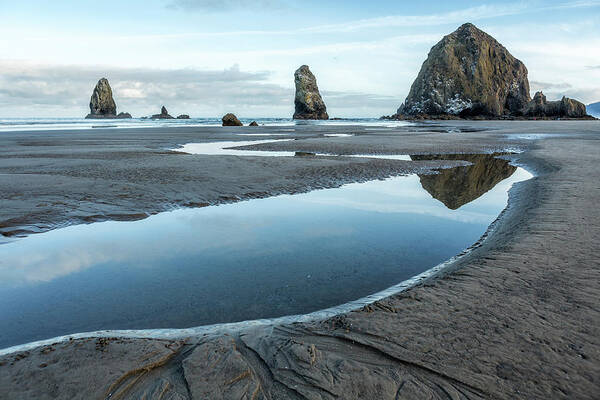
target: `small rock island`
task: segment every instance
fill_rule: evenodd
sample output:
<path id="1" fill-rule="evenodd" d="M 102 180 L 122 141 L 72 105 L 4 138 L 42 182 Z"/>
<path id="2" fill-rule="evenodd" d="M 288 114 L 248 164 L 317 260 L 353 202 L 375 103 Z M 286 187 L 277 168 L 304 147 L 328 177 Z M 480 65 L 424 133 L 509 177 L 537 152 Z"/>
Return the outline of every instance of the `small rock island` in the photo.
<path id="1" fill-rule="evenodd" d="M 151 119 L 175 119 L 174 117 L 169 114 L 165 106 L 162 106 L 161 109 L 161 113 L 159 114 L 155 114 L 151 116 Z"/>
<path id="2" fill-rule="evenodd" d="M 325 104 L 319 92 L 315 76 L 312 73 L 307 65 L 303 65 L 296 70 L 294 75 L 295 79 L 295 112 L 292 119 L 306 119 L 325 120 L 329 119 Z"/>
<path id="3" fill-rule="evenodd" d="M 243 124 L 235 115 L 231 113 L 226 113 L 222 118 L 222 126 L 243 126 Z"/>
<path id="4" fill-rule="evenodd" d="M 84 118 L 89 119 L 122 119 L 133 118 L 129 113 L 116 113 L 117 109 L 116 104 L 113 98 L 112 90 L 108 81 L 106 78 L 101 78 L 96 85 L 94 89 L 89 103 L 90 113 Z"/>

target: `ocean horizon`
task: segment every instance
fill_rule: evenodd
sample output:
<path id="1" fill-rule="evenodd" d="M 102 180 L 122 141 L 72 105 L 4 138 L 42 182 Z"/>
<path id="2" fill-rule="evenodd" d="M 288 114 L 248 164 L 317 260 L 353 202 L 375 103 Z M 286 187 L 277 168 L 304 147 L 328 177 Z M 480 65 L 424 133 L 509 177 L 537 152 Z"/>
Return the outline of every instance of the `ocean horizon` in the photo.
<path id="1" fill-rule="evenodd" d="M 127 128 L 172 127 L 213 127 L 222 126 L 222 121 L 220 117 L 208 118 L 173 119 L 154 119 L 142 118 L 120 119 L 86 119 L 82 117 L 62 117 L 48 118 L 40 117 L 38 118 L 0 118 L 0 132 L 20 131 L 69 130 L 92 129 Z M 295 120 L 291 118 L 240 118 L 241 122 L 246 126 L 255 120 L 261 126 L 286 126 L 309 125 L 353 125 L 387 127 L 391 128 L 409 125 L 409 122 L 383 120 L 376 118 L 350 118 L 323 120 Z"/>

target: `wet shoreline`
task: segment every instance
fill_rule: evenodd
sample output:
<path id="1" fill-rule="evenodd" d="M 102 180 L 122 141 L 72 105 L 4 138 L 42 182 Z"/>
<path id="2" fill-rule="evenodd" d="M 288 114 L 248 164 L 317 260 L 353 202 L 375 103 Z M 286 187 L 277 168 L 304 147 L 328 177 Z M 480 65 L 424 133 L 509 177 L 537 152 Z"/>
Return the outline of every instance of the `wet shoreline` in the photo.
<path id="1" fill-rule="evenodd" d="M 597 125 L 535 124 L 522 123 L 491 127 L 497 130 L 456 139 L 428 134 L 401 138 L 402 144 L 389 146 L 412 154 L 438 149 L 435 153 L 470 152 L 475 148 L 521 147 L 531 149 L 517 156 L 516 163 L 529 166 L 539 177 L 517 185 L 510 192 L 509 205 L 484 242 L 439 275 L 403 293 L 382 299 L 363 309 L 319 321 L 249 328 L 243 331 L 188 338 L 185 342 L 138 339 L 82 339 L 0 358 L 0 379 L 16 398 L 19 393 L 37 393 L 46 384 L 78 380 L 77 375 L 89 369 L 108 368 L 117 373 L 86 382 L 89 393 L 103 393 L 120 375 L 151 362 L 153 357 L 174 357 L 168 364 L 152 368 L 150 375 L 140 377 L 129 393 L 132 397 L 151 392 L 162 382 L 170 382 L 169 392 L 189 398 L 216 391 L 238 397 L 258 383 L 264 396 L 298 398 L 320 393 L 321 388 L 342 397 L 364 390 L 385 398 L 401 391 L 400 397 L 416 393 L 430 393 L 433 398 L 443 398 L 454 392 L 459 398 L 564 397 L 586 398 L 598 388 L 597 377 L 599 348 L 593 343 L 598 332 L 600 317 L 592 307 L 597 294 L 598 261 L 594 250 L 599 227 L 597 208 L 592 206 L 598 190 L 589 179 L 597 161 Z M 505 134 L 547 131 L 572 132 L 568 137 L 550 137 L 541 141 L 505 140 Z M 213 350 L 222 354 L 216 369 L 206 370 L 201 367 L 213 363 L 208 356 Z M 34 378 L 18 386 L 9 382 L 28 371 L 34 371 Z M 227 383 L 248 368 L 251 372 L 238 384 Z M 360 138 L 353 145 L 363 151 L 368 138 Z M 381 150 L 377 138 L 371 138 L 371 150 Z M 338 142 L 319 147 L 347 148 Z M 64 364 L 79 366 L 77 371 L 63 369 Z M 158 354 L 145 361 L 136 361 L 151 353 Z M 344 370 L 338 360 L 343 360 L 350 369 Z M 335 381 L 329 381 L 326 374 L 335 374 Z M 304 147 L 316 147 L 315 143 L 303 143 Z M 570 380 L 556 374 L 568 374 Z"/>

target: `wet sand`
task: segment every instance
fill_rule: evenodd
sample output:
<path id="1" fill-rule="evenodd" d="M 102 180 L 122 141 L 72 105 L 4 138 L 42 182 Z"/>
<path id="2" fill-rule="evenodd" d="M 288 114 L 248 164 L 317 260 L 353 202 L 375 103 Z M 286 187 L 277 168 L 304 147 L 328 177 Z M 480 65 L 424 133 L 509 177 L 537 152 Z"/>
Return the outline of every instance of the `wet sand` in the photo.
<path id="1" fill-rule="evenodd" d="M 600 391 L 600 312 L 596 304 L 600 294 L 599 220 L 597 167 L 600 150 L 600 123 L 593 121 L 493 122 L 448 122 L 412 134 L 407 127 L 392 131 L 373 131 L 360 127 L 301 127 L 303 140 L 259 145 L 270 149 L 348 154 L 381 153 L 413 154 L 474 153 L 510 148 L 525 150 L 514 159 L 538 176 L 513 186 L 508 206 L 480 246 L 447 267 L 446 271 L 411 289 L 352 312 L 310 322 L 232 328 L 225 332 L 187 337 L 179 340 L 94 337 L 63 342 L 0 356 L 0 398 L 162 398 L 166 399 L 209 398 L 301 399 L 358 398 L 594 398 Z M 177 205 L 218 202 L 296 192 L 410 172 L 422 172 L 445 162 L 306 157 L 229 159 L 222 157 L 173 155 L 163 149 L 179 144 L 203 140 L 231 140 L 231 129 L 205 128 L 187 132 L 147 130 L 73 133 L 0 134 L 0 188 L 7 206 L 0 211 L 3 233 L 28 233 L 60 225 L 158 212 Z M 483 132 L 439 133 L 447 128 L 472 128 Z M 322 133 L 358 133 L 352 137 L 322 137 Z M 15 173 L 26 174 L 11 186 Z"/>

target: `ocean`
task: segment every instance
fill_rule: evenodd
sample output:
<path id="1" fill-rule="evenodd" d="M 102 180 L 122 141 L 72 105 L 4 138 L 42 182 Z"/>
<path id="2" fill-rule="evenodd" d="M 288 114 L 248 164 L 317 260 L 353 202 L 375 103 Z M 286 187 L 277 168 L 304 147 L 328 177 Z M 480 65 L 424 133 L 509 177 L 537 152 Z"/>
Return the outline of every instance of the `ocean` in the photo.
<path id="1" fill-rule="evenodd" d="M 113 119 L 99 120 L 79 118 L 0 118 L 0 131 L 61 130 L 95 129 L 128 128 L 167 127 L 200 127 L 221 126 L 221 118 L 201 118 L 157 120 L 135 118 L 129 119 Z M 396 127 L 410 125 L 403 121 L 390 121 L 371 118 L 365 118 L 334 120 L 294 120 L 290 118 L 240 118 L 241 122 L 246 125 L 255 120 L 259 125 L 270 126 L 320 125 L 356 125 L 382 127 Z"/>

